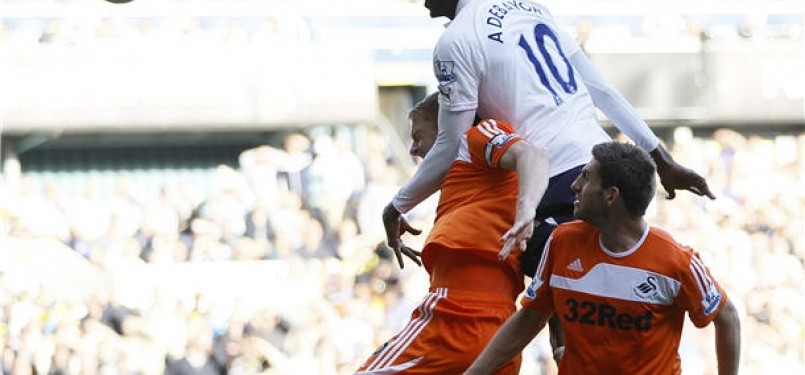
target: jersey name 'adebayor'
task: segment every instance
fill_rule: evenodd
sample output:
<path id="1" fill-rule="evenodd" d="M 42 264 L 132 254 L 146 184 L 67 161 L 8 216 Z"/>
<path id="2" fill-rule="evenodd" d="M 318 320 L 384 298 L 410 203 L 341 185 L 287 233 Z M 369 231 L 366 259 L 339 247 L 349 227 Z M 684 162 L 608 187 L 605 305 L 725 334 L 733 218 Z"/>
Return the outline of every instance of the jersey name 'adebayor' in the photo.
<path id="1" fill-rule="evenodd" d="M 498 29 L 498 30 L 489 33 L 487 38 L 498 42 L 503 43 L 502 36 L 502 31 L 499 30 L 503 28 L 503 20 L 508 12 L 513 11 L 533 12 L 535 13 L 542 14 L 541 10 L 536 8 L 525 2 L 512 0 L 510 1 L 504 1 L 498 4 L 493 4 L 488 10 L 488 12 L 491 16 L 487 18 L 486 23 L 491 26 Z"/>

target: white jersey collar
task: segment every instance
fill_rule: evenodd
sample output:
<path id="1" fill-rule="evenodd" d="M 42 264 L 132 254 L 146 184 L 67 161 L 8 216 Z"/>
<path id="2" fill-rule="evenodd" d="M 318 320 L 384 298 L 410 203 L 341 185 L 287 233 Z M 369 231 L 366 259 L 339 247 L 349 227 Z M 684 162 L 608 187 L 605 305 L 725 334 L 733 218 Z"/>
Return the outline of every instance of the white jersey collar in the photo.
<path id="1" fill-rule="evenodd" d="M 602 251 L 608 255 L 615 258 L 622 258 L 627 256 L 633 253 L 639 249 L 645 241 L 649 233 L 650 225 L 644 221 L 645 228 L 643 233 L 641 237 L 637 243 L 632 247 L 628 250 L 624 252 L 616 252 L 612 251 L 605 247 L 602 242 L 599 233 L 599 245 Z"/>

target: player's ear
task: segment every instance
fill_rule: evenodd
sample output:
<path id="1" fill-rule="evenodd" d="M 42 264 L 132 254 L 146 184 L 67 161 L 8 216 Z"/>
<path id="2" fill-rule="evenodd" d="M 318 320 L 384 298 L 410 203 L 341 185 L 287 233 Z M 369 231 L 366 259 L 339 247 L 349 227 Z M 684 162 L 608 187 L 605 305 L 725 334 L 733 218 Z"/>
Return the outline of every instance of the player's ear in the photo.
<path id="1" fill-rule="evenodd" d="M 618 187 L 616 186 L 612 186 L 605 188 L 603 193 L 606 201 L 609 206 L 613 206 L 616 202 L 620 197 L 620 192 Z"/>

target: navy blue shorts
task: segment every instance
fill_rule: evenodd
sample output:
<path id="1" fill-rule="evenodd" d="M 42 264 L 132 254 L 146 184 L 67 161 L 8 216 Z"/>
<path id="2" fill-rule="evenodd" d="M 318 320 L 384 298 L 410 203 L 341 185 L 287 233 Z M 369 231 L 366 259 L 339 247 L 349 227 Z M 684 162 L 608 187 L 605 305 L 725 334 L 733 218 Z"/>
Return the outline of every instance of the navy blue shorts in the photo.
<path id="1" fill-rule="evenodd" d="M 521 269 L 526 275 L 533 277 L 543 251 L 546 242 L 553 230 L 557 225 L 574 219 L 573 214 L 575 195 L 570 186 L 581 172 L 584 165 L 580 165 L 550 178 L 548 187 L 536 211 L 536 217 L 534 233 L 529 241 L 526 251 L 520 255 Z"/>

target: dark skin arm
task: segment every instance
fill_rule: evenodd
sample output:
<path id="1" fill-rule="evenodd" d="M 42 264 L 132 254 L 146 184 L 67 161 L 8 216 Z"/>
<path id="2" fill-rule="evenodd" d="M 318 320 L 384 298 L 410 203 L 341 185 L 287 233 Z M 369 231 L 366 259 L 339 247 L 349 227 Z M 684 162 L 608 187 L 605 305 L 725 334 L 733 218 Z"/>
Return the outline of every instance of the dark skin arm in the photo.
<path id="1" fill-rule="evenodd" d="M 421 253 L 403 244 L 401 237 L 406 232 L 416 235 L 420 234 L 421 230 L 413 228 L 395 207 L 390 202 L 384 209 L 382 216 L 387 238 L 387 246 L 393 250 L 401 269 L 405 267 L 402 256 L 404 255 L 421 267 L 421 262 L 419 258 Z"/>
<path id="2" fill-rule="evenodd" d="M 729 299 L 726 304 L 714 319 L 716 352 L 718 363 L 718 375 L 734 375 L 738 374 L 740 358 L 740 323 L 737 311 Z"/>
<path id="3" fill-rule="evenodd" d="M 668 194 L 667 200 L 674 199 L 676 196 L 675 190 L 687 190 L 699 196 L 706 196 L 711 199 L 715 199 L 715 195 L 711 192 L 705 179 L 694 171 L 677 163 L 662 145 L 659 145 L 649 153 L 657 165 L 657 172 L 660 178 L 660 182 Z"/>
<path id="4" fill-rule="evenodd" d="M 496 333 L 464 375 L 474 375 L 491 374 L 513 358 L 525 348 L 544 326 L 550 315 L 536 310 L 523 308 L 519 310 L 508 319 Z"/>

